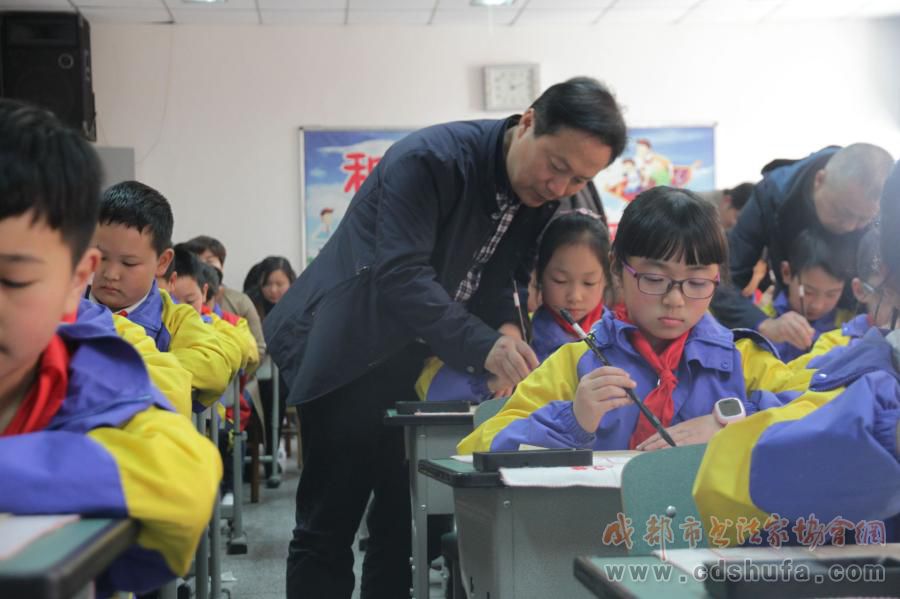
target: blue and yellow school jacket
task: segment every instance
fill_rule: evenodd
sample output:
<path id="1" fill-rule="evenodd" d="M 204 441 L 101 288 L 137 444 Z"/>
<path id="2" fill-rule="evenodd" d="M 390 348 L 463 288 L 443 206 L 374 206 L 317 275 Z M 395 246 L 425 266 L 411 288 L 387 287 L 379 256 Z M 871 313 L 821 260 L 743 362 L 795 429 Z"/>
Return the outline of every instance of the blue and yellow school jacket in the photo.
<path id="1" fill-rule="evenodd" d="M 522 444 L 551 448 L 590 448 L 596 450 L 616 450 L 627 449 L 640 412 L 634 404 L 605 413 L 596 431 L 584 431 L 578 423 L 572 410 L 579 379 L 603 365 L 584 343 L 571 343 L 563 346 L 521 382 L 499 413 L 485 422 L 458 444 L 457 450 L 463 454 L 479 451 L 515 450 Z M 716 401 L 730 396 L 743 400 L 747 414 L 782 403 L 786 397 L 760 394 L 757 389 L 767 388 L 788 389 L 788 381 L 800 377 L 764 348 L 765 340 L 742 339 L 735 344 L 733 333 L 721 325 L 709 314 L 705 314 L 689 334 L 676 374 L 679 382 L 673 394 L 674 414 L 671 425 L 711 413 Z M 630 343 L 628 336 L 634 325 L 618 320 L 608 310 L 592 329 L 597 344 L 611 364 L 626 370 L 637 385 L 634 393 L 642 399 L 656 387 L 659 378 Z M 803 383 L 798 381 L 792 388 L 801 387 Z"/>
<path id="2" fill-rule="evenodd" d="M 58 411 L 43 431 L 0 438 L 0 479 L 6 492 L 0 493 L 0 511 L 22 515 L 74 513 L 93 517 L 132 518 L 141 523 L 137 541 L 97 580 L 101 596 L 117 590 L 146 591 L 187 572 L 200 537 L 209 520 L 223 468 L 217 449 L 194 429 L 189 419 L 177 414 L 163 395 L 152 385 L 140 355 L 118 335 L 109 312 L 94 306 L 80 311 L 75 323 L 61 325 L 58 331 L 70 353 L 67 393 Z"/>
<path id="3" fill-rule="evenodd" d="M 192 374 L 182 367 L 175 356 L 170 353 L 160 352 L 151 338 L 147 336 L 143 328 L 124 317 L 113 313 L 112 318 L 118 335 L 135 348 L 141 356 L 153 385 L 160 390 L 180 414 L 190 418 L 192 411 Z M 79 313 L 89 310 L 108 310 L 105 306 L 94 304 L 86 299 L 82 299 Z"/>
<path id="4" fill-rule="evenodd" d="M 420 399 L 428 401 L 466 401 L 478 403 L 490 398 L 492 394 L 487 385 L 488 375 L 469 374 L 446 365 L 438 357 L 431 357 L 427 361 L 416 383 L 416 390 Z M 542 306 L 535 311 L 532 320 L 532 338 L 531 345 L 541 363 L 563 345 L 577 340 L 576 336 L 563 329 L 556 321 L 546 307 Z"/>
<path id="5" fill-rule="evenodd" d="M 192 387 L 197 390 L 199 403 L 207 407 L 215 403 L 224 392 L 232 378 L 237 373 L 234 349 L 223 345 L 214 332 L 206 326 L 200 316 L 191 306 L 174 303 L 167 292 L 159 289 L 154 280 L 152 289 L 145 300 L 133 311 L 127 314 L 127 318 L 143 327 L 147 335 L 154 339 L 158 349 L 163 352 L 171 352 L 192 376 Z"/>
<path id="6" fill-rule="evenodd" d="M 822 334 L 832 331 L 852 319 L 853 315 L 849 310 L 836 308 L 816 320 L 808 322 L 814 330 L 813 342 L 816 342 Z M 791 310 L 786 292 L 783 290 L 776 295 L 771 304 L 760 306 L 760 309 L 770 317 L 776 318 Z M 796 347 L 787 342 L 773 343 L 778 354 L 786 364 L 808 352 Z"/>
<path id="7" fill-rule="evenodd" d="M 709 443 L 693 486 L 693 494 L 707 531 L 716 517 L 720 525 L 727 520 L 733 525 L 741 518 L 763 522 L 774 513 L 793 522 L 814 515 L 818 522 L 827 524 L 839 517 L 852 521 L 888 521 L 900 513 L 900 453 L 898 449 L 898 422 L 900 418 L 900 376 L 892 360 L 892 350 L 880 330 L 872 328 L 857 342 L 834 350 L 809 362 L 814 372 L 808 390 L 788 404 L 753 415 L 718 432 Z M 738 543 L 736 528 L 729 528 L 726 537 L 732 545 Z M 894 541 L 898 540 L 897 518 L 893 522 Z M 890 537 L 891 522 L 886 525 Z"/>
<path id="8" fill-rule="evenodd" d="M 788 363 L 793 368 L 807 368 L 810 361 L 819 356 L 826 354 L 836 347 L 841 347 L 856 343 L 872 326 L 867 314 L 861 314 L 846 322 L 839 328 L 829 331 L 820 335 L 811 350 Z"/>

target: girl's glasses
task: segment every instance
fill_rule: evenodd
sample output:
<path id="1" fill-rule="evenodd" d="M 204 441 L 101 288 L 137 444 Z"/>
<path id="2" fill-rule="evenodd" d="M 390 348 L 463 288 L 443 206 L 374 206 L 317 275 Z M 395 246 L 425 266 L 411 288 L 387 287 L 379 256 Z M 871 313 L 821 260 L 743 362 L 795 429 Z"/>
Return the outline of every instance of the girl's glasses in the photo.
<path id="1" fill-rule="evenodd" d="M 667 295 L 676 285 L 684 297 L 691 299 L 706 299 L 712 297 L 720 281 L 718 274 L 715 280 L 703 278 L 690 278 L 682 280 L 677 280 L 664 275 L 653 273 L 640 273 L 636 271 L 623 260 L 623 267 L 636 279 L 638 290 L 647 295 L 662 296 Z"/>

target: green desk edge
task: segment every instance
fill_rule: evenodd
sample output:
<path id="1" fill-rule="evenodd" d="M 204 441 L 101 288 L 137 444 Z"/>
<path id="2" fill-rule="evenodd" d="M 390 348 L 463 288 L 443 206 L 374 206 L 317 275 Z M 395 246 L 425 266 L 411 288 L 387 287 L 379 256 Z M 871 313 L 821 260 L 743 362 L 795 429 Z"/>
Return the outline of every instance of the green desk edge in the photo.
<path id="1" fill-rule="evenodd" d="M 133 543 L 137 536 L 138 526 L 133 520 L 95 519 L 82 519 L 41 537 L 10 558 L 0 561 L 0 595 L 5 599 L 24 597 L 31 599 L 64 599 L 79 591 L 99 575 L 123 552 Z"/>

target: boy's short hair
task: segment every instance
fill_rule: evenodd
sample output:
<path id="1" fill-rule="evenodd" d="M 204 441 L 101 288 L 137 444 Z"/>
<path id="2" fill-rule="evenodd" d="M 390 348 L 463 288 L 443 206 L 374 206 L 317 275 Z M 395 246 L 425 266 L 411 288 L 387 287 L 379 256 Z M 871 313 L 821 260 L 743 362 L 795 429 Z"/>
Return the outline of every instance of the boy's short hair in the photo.
<path id="1" fill-rule="evenodd" d="M 103 193 L 98 221 L 101 225 L 110 224 L 119 224 L 136 229 L 142 233 L 146 231 L 150 234 L 154 250 L 158 256 L 172 246 L 171 238 L 174 224 L 173 214 L 169 203 L 161 193 L 149 186 L 137 181 L 126 181 L 112 186 Z"/>
<path id="2" fill-rule="evenodd" d="M 732 207 L 738 210 L 742 210 L 749 200 L 755 187 L 754 183 L 745 182 L 731 189 L 725 191 L 725 195 L 729 196 Z"/>
<path id="3" fill-rule="evenodd" d="M 855 257 L 847 257 L 834 250 L 834 245 L 826 242 L 823 238 L 807 228 L 802 231 L 791 244 L 788 257 L 791 273 L 794 277 L 807 270 L 819 267 L 831 276 L 842 281 L 848 278 L 852 271 L 850 261 L 855 261 Z"/>
<path id="4" fill-rule="evenodd" d="M 856 259 L 856 275 L 861 281 L 866 282 L 871 278 L 881 274 L 880 228 L 876 226 L 872 226 L 866 233 L 859 242 Z"/>
<path id="5" fill-rule="evenodd" d="M 210 236 L 203 235 L 199 235 L 185 242 L 188 249 L 198 255 L 203 253 L 209 251 L 218 258 L 222 265 L 224 266 L 227 253 L 224 245 L 217 239 Z"/>
<path id="6" fill-rule="evenodd" d="M 165 277 L 169 278 L 174 272 L 180 277 L 187 277 L 194 278 L 200 285 L 200 266 L 202 263 L 194 252 L 190 251 L 186 243 L 180 243 L 173 246 L 174 256 L 166 272 Z"/>
<path id="7" fill-rule="evenodd" d="M 0 99 L 0 211 L 0 220 L 24 214 L 33 210 L 34 222 L 45 221 L 51 229 L 60 231 L 63 241 L 71 250 L 73 266 L 80 260 L 92 237 L 97 221 L 101 180 L 101 167 L 96 152 L 77 132 L 65 126 L 49 112 L 40 108 L 7 99 Z"/>
<path id="8" fill-rule="evenodd" d="M 221 272 L 213 266 L 200 261 L 196 280 L 201 290 L 204 284 L 208 285 L 206 296 L 204 298 L 204 302 L 208 301 L 218 293 L 221 283 Z"/>

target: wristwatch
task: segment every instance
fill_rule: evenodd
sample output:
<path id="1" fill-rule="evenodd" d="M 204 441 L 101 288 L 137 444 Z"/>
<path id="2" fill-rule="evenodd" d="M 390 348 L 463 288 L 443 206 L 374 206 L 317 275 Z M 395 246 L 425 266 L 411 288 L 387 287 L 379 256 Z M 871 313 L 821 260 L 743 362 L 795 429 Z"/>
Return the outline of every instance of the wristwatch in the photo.
<path id="1" fill-rule="evenodd" d="M 733 397 L 719 399 L 714 405 L 713 412 L 716 419 L 722 426 L 726 426 L 731 423 L 739 421 L 746 417 L 744 406 L 740 399 Z"/>

